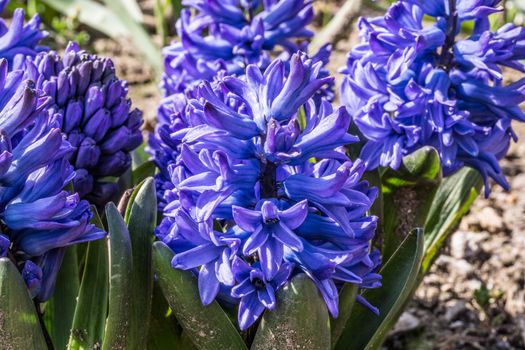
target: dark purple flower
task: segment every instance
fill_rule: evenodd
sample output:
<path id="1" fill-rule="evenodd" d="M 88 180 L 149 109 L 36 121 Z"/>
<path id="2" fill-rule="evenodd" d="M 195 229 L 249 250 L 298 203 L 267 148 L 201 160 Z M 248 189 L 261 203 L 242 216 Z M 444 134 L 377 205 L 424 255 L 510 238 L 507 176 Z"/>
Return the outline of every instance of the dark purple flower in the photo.
<path id="1" fill-rule="evenodd" d="M 206 305 L 216 297 L 231 303 L 240 297 L 239 324 L 242 330 L 253 324 L 265 309 L 273 309 L 276 303 L 275 292 L 295 274 L 304 272 L 313 280 L 325 299 L 328 308 L 334 317 L 338 315 L 338 292 L 343 283 L 353 283 L 368 289 L 380 285 L 380 276 L 376 273 L 379 262 L 378 253 L 370 253 L 370 242 L 374 235 L 377 218 L 366 215 L 378 192 L 360 179 L 366 167 L 362 161 L 350 162 L 342 146 L 358 141 L 356 137 L 347 133 L 351 119 L 343 106 L 334 110 L 326 99 L 317 99 L 319 91 L 333 81 L 321 71 L 323 63 L 298 52 L 286 63 L 278 58 L 263 71 L 255 64 L 249 65 L 242 76 L 226 76 L 211 82 L 202 82 L 192 90 L 185 107 L 176 111 L 170 123 L 157 128 L 157 158 L 167 162 L 167 166 L 160 169 L 165 181 L 158 177 L 164 219 L 156 230 L 156 235 L 176 253 L 172 263 L 174 267 L 198 272 L 200 297 Z"/>
<path id="2" fill-rule="evenodd" d="M 0 251 L 2 256 L 8 255 L 19 266 L 23 266 L 22 274 L 33 296 L 40 301 L 44 301 L 50 297 L 53 291 L 56 275 L 60 267 L 65 247 L 78 243 L 90 241 L 104 237 L 105 233 L 89 223 L 92 216 L 89 203 L 80 199 L 77 193 L 70 193 L 64 189 L 75 177 L 75 171 L 67 160 L 74 149 L 63 137 L 57 121 L 42 112 L 50 103 L 50 99 L 30 81 L 25 79 L 24 71 L 16 70 L 8 73 L 8 62 L 2 59 L 0 63 L 0 94 L 5 97 L 0 102 L 0 217 L 3 223 L 0 238 Z"/>
<path id="3" fill-rule="evenodd" d="M 360 20 L 359 25 L 362 42 L 348 54 L 347 67 L 342 70 L 345 76 L 341 89 L 342 99 L 358 128 L 367 140 L 360 154 L 370 169 L 382 166 L 399 167 L 403 156 L 427 145 L 435 147 L 441 156 L 444 175 L 449 175 L 466 165 L 478 170 L 485 180 L 486 196 L 489 192 L 488 177 L 492 178 L 504 188 L 509 187 L 497 161 L 506 154 L 511 139 L 516 138 L 511 126 L 510 120 L 525 121 L 525 115 L 518 106 L 525 100 L 525 78 L 513 84 L 504 85 L 502 67 L 506 66 L 524 72 L 525 68 L 520 61 L 525 57 L 525 29 L 508 24 L 494 32 L 490 31 L 488 15 L 501 10 L 496 0 L 438 0 L 426 1 L 404 0 L 393 4 L 384 17 Z M 465 39 L 458 36 L 462 23 L 474 20 L 474 30 Z M 434 22 L 424 26 L 424 14 L 435 18 Z"/>
<path id="4" fill-rule="evenodd" d="M 76 44 L 70 42 L 62 58 L 55 52 L 42 53 L 33 60 L 27 62 L 28 75 L 37 82 L 37 86 L 43 89 L 54 101 L 45 111 L 56 121 L 70 143 L 75 149 L 69 156 L 69 160 L 79 175 L 74 180 L 74 187 L 81 197 L 88 199 L 91 203 L 102 206 L 113 197 L 118 188 L 116 182 L 111 180 L 123 174 L 131 165 L 130 153 L 142 143 L 142 134 L 140 128 L 143 116 L 139 110 L 131 108 L 131 101 L 127 96 L 128 90 L 127 83 L 118 79 L 112 61 L 106 58 L 100 58 L 80 50 Z"/>

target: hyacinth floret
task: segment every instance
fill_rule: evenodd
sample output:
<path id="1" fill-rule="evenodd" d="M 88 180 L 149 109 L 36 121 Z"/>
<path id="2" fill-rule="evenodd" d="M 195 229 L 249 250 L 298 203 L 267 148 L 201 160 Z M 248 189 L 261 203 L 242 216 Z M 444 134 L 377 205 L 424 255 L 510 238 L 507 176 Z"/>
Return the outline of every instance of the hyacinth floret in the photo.
<path id="1" fill-rule="evenodd" d="M 319 289 L 332 316 L 338 316 L 338 289 L 346 282 L 357 284 L 364 289 L 380 286 L 380 277 L 376 272 L 380 262 L 378 252 L 370 252 L 370 241 L 374 235 L 378 218 L 366 215 L 378 192 L 360 179 L 366 167 L 360 159 L 353 162 L 346 156 L 343 146 L 358 140 L 347 132 L 351 118 L 343 107 L 334 110 L 329 101 L 315 102 L 313 96 L 333 79 L 320 74 L 322 63 L 313 61 L 304 54 L 296 53 L 288 63 L 276 58 L 263 73 L 258 65 L 249 65 L 242 77 L 226 76 L 213 83 L 201 81 L 177 123 L 160 135 L 166 149 L 174 159 L 164 171 L 169 179 L 163 185 L 164 217 L 155 234 L 176 253 L 172 263 L 173 267 L 193 271 L 198 275 L 201 300 L 206 305 L 217 299 L 230 303 L 240 303 L 238 319 L 241 329 L 248 329 L 266 309 L 272 310 L 276 304 L 275 293 L 295 275 L 303 272 L 311 278 Z"/>
<path id="2" fill-rule="evenodd" d="M 16 8 L 9 26 L 3 19 L 0 19 L 0 57 L 6 59 L 10 69 L 19 68 L 23 63 L 27 57 L 34 57 L 40 52 L 47 50 L 45 46 L 38 45 L 40 41 L 47 36 L 47 32 L 40 30 L 41 19 L 37 13 L 24 25 L 25 12 L 22 8 Z M 8 4 L 10 0 L 0 0 L 0 13 L 2 13 Z"/>
<path id="3" fill-rule="evenodd" d="M 0 241 L 0 255 L 9 257 L 19 268 L 33 297 L 39 301 L 44 301 L 51 296 L 64 253 L 67 246 L 104 237 L 105 233 L 89 223 L 92 216 L 89 203 L 80 199 L 78 193 L 70 193 L 64 189 L 75 179 L 75 171 L 68 161 L 69 156 L 75 149 L 64 139 L 58 124 L 43 112 L 52 100 L 30 80 L 26 80 L 25 71 L 19 70 L 8 72 L 8 60 L 0 59 L 0 90 L 3 97 L 0 101 L 0 218 L 1 222 Z"/>
<path id="4" fill-rule="evenodd" d="M 131 100 L 127 97 L 128 89 L 127 82 L 118 79 L 113 63 L 110 59 L 96 56 L 83 51 L 74 43 L 70 43 L 66 49 L 63 57 L 53 51 L 40 54 L 33 60 L 26 62 L 28 74 L 45 93 L 52 98 L 52 103 L 45 109 L 50 118 L 56 121 L 74 149 L 69 155 L 69 160 L 74 167 L 77 175 L 73 181 L 75 190 L 94 205 L 103 206 L 118 192 L 118 185 L 114 180 L 130 168 L 131 164 L 130 152 L 139 146 L 143 140 L 140 128 L 142 124 L 142 113 L 137 109 L 132 109 Z"/>
<path id="5" fill-rule="evenodd" d="M 359 27 L 362 43 L 349 52 L 346 66 L 342 71 L 345 75 L 341 90 L 342 99 L 357 126 L 367 141 L 361 152 L 361 158 L 366 161 L 369 170 L 383 165 L 398 169 L 403 156 L 427 145 L 434 146 L 440 155 L 445 176 L 450 175 L 466 165 L 475 169 L 484 177 L 486 196 L 489 192 L 488 179 L 492 178 L 505 189 L 508 185 L 498 162 L 507 152 L 511 139 L 517 139 L 511 127 L 511 120 L 525 121 L 525 116 L 518 105 L 525 100 L 525 78 L 508 85 L 503 79 L 504 68 L 525 72 L 525 68 L 520 61 L 525 57 L 525 29 L 508 23 L 495 31 L 491 31 L 488 15 L 501 11 L 497 0 L 433 0 L 429 1 L 401 0 L 391 6 L 384 17 L 359 20 Z M 466 37 L 460 34 L 462 24 L 473 20 L 473 31 Z M 430 22 L 424 18 L 434 18 Z"/>

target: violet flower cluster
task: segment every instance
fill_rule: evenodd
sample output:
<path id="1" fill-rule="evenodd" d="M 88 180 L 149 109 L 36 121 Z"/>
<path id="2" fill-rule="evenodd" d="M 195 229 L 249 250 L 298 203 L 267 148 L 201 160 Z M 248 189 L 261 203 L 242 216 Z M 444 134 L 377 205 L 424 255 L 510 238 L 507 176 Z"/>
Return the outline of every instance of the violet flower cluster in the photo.
<path id="1" fill-rule="evenodd" d="M 464 166 L 475 168 L 484 177 L 486 196 L 489 192 L 488 178 L 492 178 L 505 189 L 508 185 L 498 162 L 507 152 L 511 139 L 517 139 L 511 127 L 511 120 L 525 121 L 525 116 L 518 105 L 525 100 L 525 78 L 508 85 L 503 79 L 503 69 L 514 69 L 522 73 L 525 69 L 520 60 L 525 59 L 525 29 L 507 23 L 496 31 L 491 31 L 488 16 L 502 9 L 497 7 L 499 0 L 402 0 L 393 4 L 384 17 L 359 20 L 359 28 L 362 42 L 348 54 L 347 67 L 341 71 L 346 74 L 341 89 L 342 100 L 362 134 L 368 141 L 360 153 L 369 170 L 381 166 L 400 167 L 402 156 L 426 145 L 434 146 L 440 154 L 444 175 L 452 174 Z M 473 29 L 469 36 L 460 35 L 461 28 L 468 22 L 474 23 Z"/>
<path id="2" fill-rule="evenodd" d="M 313 18 L 312 2 L 308 0 L 267 0 L 263 2 L 233 0 L 219 1 L 186 0 L 182 3 L 193 11 L 193 17 L 189 9 L 183 10 L 177 25 L 180 42 L 175 42 L 164 49 L 164 71 L 161 85 L 164 95 L 158 110 L 157 127 L 155 134 L 150 137 L 148 151 L 152 154 L 157 167 L 161 170 L 157 177 L 159 204 L 161 208 L 166 204 L 163 200 L 164 184 L 169 182 L 168 166 L 175 161 L 176 155 L 172 154 L 173 147 L 166 141 L 164 136 L 187 124 L 183 116 L 189 99 L 195 98 L 194 89 L 201 81 L 213 82 L 225 76 L 242 76 L 248 64 L 253 64 L 264 70 L 270 62 L 270 51 L 276 50 L 281 52 L 280 57 L 287 63 L 292 53 L 298 50 L 306 51 L 308 42 L 304 40 L 312 36 L 312 32 L 305 28 Z M 331 45 L 325 45 L 312 57 L 312 61 L 324 63 L 318 75 L 329 76 L 328 70 L 324 67 L 328 62 L 331 51 Z M 315 100 L 319 102 L 323 97 L 332 101 L 334 84 L 330 82 L 315 93 Z M 291 68 L 286 64 L 286 71 Z"/>
<path id="3" fill-rule="evenodd" d="M 200 82 L 184 113 L 177 114 L 172 131 L 160 134 L 166 148 L 175 159 L 166 169 L 169 181 L 163 185 L 164 217 L 155 234 L 176 253 L 172 263 L 174 268 L 194 271 L 197 275 L 201 300 L 206 306 L 216 298 L 229 305 L 239 303 L 238 321 L 242 331 L 253 325 L 265 309 L 272 310 L 278 302 L 276 292 L 296 274 L 303 272 L 311 278 L 321 293 L 331 314 L 338 316 L 338 290 L 343 283 L 354 283 L 365 289 L 380 286 L 380 276 L 376 273 L 380 260 L 378 251 L 370 251 L 370 243 L 375 231 L 377 218 L 366 214 L 378 192 L 360 179 L 366 167 L 360 160 L 353 162 L 348 159 L 342 146 L 358 140 L 347 132 L 351 119 L 344 107 L 334 110 L 329 102 L 316 103 L 313 98 L 318 90 L 331 82 L 332 78 L 320 76 L 322 62 L 315 62 L 303 54 L 293 54 L 287 73 L 286 63 L 279 59 L 272 62 L 264 72 L 255 64 L 249 65 L 242 77 L 227 76 L 214 83 Z"/>
<path id="4" fill-rule="evenodd" d="M 36 88 L 34 82 L 25 79 L 25 73 L 19 69 L 8 73 L 8 61 L 0 58 L 0 150 L 0 219 L 2 224 L 0 231 L 0 256 L 9 256 L 19 267 L 33 297 L 40 301 L 48 299 L 52 293 L 57 273 L 67 246 L 104 237 L 105 233 L 89 223 L 92 216 L 89 203 L 80 199 L 77 193 L 70 193 L 63 189 L 75 178 L 75 173 L 68 161 L 69 155 L 75 150 L 63 137 L 58 124 L 53 120 L 41 117 L 42 112 L 51 101 L 42 91 Z"/>
<path id="5" fill-rule="evenodd" d="M 115 179 L 131 167 L 131 157 L 130 152 L 139 146 L 143 140 L 140 128 L 142 124 L 142 113 L 137 109 L 132 109 L 130 100 L 127 96 L 128 91 L 127 82 L 120 80 L 116 77 L 114 65 L 110 59 L 89 54 L 79 48 L 77 44 L 71 42 L 66 49 L 63 59 L 54 51 L 39 54 L 34 60 L 29 60 L 26 65 L 27 73 L 46 94 L 52 98 L 52 103 L 46 109 L 50 119 L 56 120 L 60 128 L 75 149 L 69 156 L 69 160 L 74 167 L 77 174 L 73 181 L 75 191 L 95 205 L 102 206 L 114 197 L 119 189 Z"/>
<path id="6" fill-rule="evenodd" d="M 25 14 L 23 9 L 17 8 L 14 12 L 9 27 L 3 19 L 0 19 L 0 57 L 6 59 L 10 69 L 21 66 L 27 57 L 34 57 L 39 52 L 47 50 L 45 46 L 38 45 L 40 41 L 47 36 L 46 32 L 40 30 L 40 18 L 37 13 L 29 22 L 24 23 Z M 2 13 L 8 4 L 10 0 L 0 0 L 0 13 Z"/>
<path id="7" fill-rule="evenodd" d="M 167 96 L 182 92 L 189 86 L 203 80 L 212 81 L 221 70 L 228 75 L 242 75 L 247 65 L 252 63 L 264 68 L 270 63 L 269 52 L 278 46 L 288 53 L 292 53 L 302 48 L 293 40 L 309 38 L 313 33 L 305 28 L 313 18 L 312 2 L 308 0 L 266 0 L 260 5 L 259 1 L 220 0 L 184 0 L 183 5 L 190 8 L 182 10 L 177 26 L 178 36 L 181 42 L 175 42 L 164 49 L 164 57 L 165 69 L 162 86 Z M 196 12 L 194 16 L 190 14 L 190 9 Z"/>
<path id="8" fill-rule="evenodd" d="M 108 177 L 119 175 L 130 166 L 129 152 L 141 143 L 142 137 L 138 129 L 142 121 L 140 112 L 130 110 L 126 83 L 116 79 L 113 65 L 109 59 L 102 59 L 79 50 L 76 44 L 69 44 L 63 60 L 55 52 L 39 52 L 47 49 L 37 44 L 47 34 L 39 30 L 40 23 L 38 15 L 24 25 L 22 9 L 16 9 L 9 28 L 2 20 L 0 36 L 0 189 L 0 256 L 8 256 L 18 267 L 33 297 L 38 301 L 46 301 L 52 294 L 57 274 L 60 269 L 66 246 L 103 238 L 107 234 L 89 223 L 93 215 L 90 204 L 84 197 L 99 205 L 104 205 L 115 190 L 116 184 L 108 182 Z M 4 9 L 8 1 L 0 1 L 0 10 Z M 74 188 L 71 194 L 66 188 Z"/>

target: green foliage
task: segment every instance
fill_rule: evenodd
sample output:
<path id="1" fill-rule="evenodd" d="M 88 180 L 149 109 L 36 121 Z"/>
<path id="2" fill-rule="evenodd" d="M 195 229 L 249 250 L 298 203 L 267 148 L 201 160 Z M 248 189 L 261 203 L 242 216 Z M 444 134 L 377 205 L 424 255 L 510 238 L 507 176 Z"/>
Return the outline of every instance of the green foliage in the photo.
<path id="1" fill-rule="evenodd" d="M 131 324 L 131 343 L 138 349 L 145 349 L 147 338 L 147 334 L 144 330 L 149 328 L 149 317 L 151 310 L 153 287 L 152 244 L 154 230 L 157 222 L 156 210 L 157 204 L 156 197 L 155 184 L 153 178 L 149 178 L 135 189 L 132 195 L 125 214 L 125 221 L 129 230 L 133 255 L 133 264 L 131 289 L 133 294 L 133 306 L 129 312 L 128 316 Z"/>
<path id="2" fill-rule="evenodd" d="M 45 305 L 44 322 L 56 349 L 66 349 L 69 341 L 72 323 L 77 303 L 77 298 L 80 288 L 78 259 L 76 246 L 72 246 L 67 249 L 59 272 L 57 278 L 54 295 Z"/>
<path id="3" fill-rule="evenodd" d="M 442 175 L 439 156 L 436 150 L 430 147 L 425 147 L 405 157 L 399 170 L 387 169 L 381 178 L 383 199 L 384 241 L 382 253 L 384 261 L 388 260 L 404 239 L 407 233 L 416 228 L 423 228 L 437 190 L 441 182 Z"/>
<path id="4" fill-rule="evenodd" d="M 189 271 L 173 269 L 171 263 L 174 254 L 163 242 L 155 242 L 153 246 L 153 260 L 160 287 L 178 321 L 197 349 L 206 350 L 218 350 L 229 349 L 234 350 L 247 349 L 242 338 L 228 317 L 216 301 L 205 307 L 201 303 L 198 290 L 197 281 L 194 275 Z"/>
<path id="5" fill-rule="evenodd" d="M 432 203 L 425 225 L 425 253 L 422 270 L 423 274 L 427 272 L 445 240 L 453 231 L 460 222 L 462 217 L 466 214 L 477 197 L 482 187 L 482 178 L 475 170 L 468 168 L 464 168 L 453 175 L 445 179 L 439 188 Z"/>
<path id="6" fill-rule="evenodd" d="M 378 349 L 402 312 L 404 307 L 409 300 L 417 283 L 417 279 L 424 252 L 424 239 L 422 230 L 418 229 L 411 232 L 405 239 L 389 260 L 385 263 L 380 272 L 383 277 L 382 288 L 366 290 L 361 295 L 380 310 L 380 315 L 376 316 L 366 308 L 360 305 L 356 305 L 335 347 L 336 350 L 369 350 Z"/>
<path id="7" fill-rule="evenodd" d="M 109 279 L 107 239 L 101 239 L 101 240 L 90 242 L 87 249 L 84 270 L 73 320 L 69 342 L 68 349 L 72 350 L 100 348 L 103 340 L 108 306 L 107 301 L 109 286 Z M 104 228 L 101 220 L 95 210 L 95 216 L 93 222 L 100 228 Z"/>
<path id="8" fill-rule="evenodd" d="M 80 22 L 114 39 L 120 39 L 123 37 L 130 39 L 136 48 L 143 56 L 154 70 L 159 74 L 162 68 L 162 61 L 159 48 L 153 41 L 151 35 L 149 35 L 141 22 L 143 18 L 140 8 L 135 0 L 105 0 L 105 5 L 93 0 L 40 0 L 46 5 L 68 17 L 75 18 Z"/>
<path id="9" fill-rule="evenodd" d="M 0 343 L 2 348 L 9 349 L 47 349 L 45 340 L 34 305 L 29 294 L 24 281 L 15 265 L 6 257 L 0 259 Z"/>
<path id="10" fill-rule="evenodd" d="M 330 348 L 330 321 L 327 308 L 317 288 L 310 278 L 301 273 L 295 277 L 277 293 L 276 297 L 279 302 L 274 310 L 265 312 L 259 326 L 251 350 L 288 349 L 326 350 Z"/>

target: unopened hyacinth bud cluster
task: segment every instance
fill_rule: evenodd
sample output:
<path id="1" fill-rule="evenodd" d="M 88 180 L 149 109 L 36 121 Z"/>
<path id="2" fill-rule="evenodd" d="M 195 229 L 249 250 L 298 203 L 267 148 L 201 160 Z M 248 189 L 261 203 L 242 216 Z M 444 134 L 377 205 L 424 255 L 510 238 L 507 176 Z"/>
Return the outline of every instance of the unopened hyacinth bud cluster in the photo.
<path id="1" fill-rule="evenodd" d="M 8 62 L 4 59 L 0 59 L 0 94 L 2 98 L 0 102 L 0 218 L 1 222 L 0 243 L 0 256 L 7 256 L 17 263 L 33 297 L 41 301 L 49 298 L 53 290 L 55 281 L 66 247 L 73 244 L 102 238 L 106 234 L 89 223 L 92 216 L 89 203 L 80 199 L 78 194 L 73 194 L 63 189 L 75 178 L 75 172 L 67 159 L 75 150 L 63 137 L 58 124 L 53 120 L 40 117 L 51 100 L 40 90 L 35 88 L 34 82 L 25 79 L 24 71 L 18 70 L 8 73 Z"/>
<path id="2" fill-rule="evenodd" d="M 9 26 L 4 19 L 0 19 L 0 57 L 7 60 L 9 68 L 20 67 L 24 62 L 27 57 L 33 57 L 40 52 L 47 50 L 45 46 L 38 45 L 40 41 L 47 36 L 47 32 L 39 30 L 41 22 L 39 15 L 35 14 L 32 19 L 25 23 L 24 22 L 25 13 L 23 9 L 19 8 L 15 10 Z M 0 14 L 4 11 L 10 0 L 0 0 Z"/>
<path id="3" fill-rule="evenodd" d="M 130 100 L 127 96 L 128 91 L 127 82 L 119 80 L 116 76 L 113 62 L 109 59 L 91 55 L 79 49 L 78 45 L 70 43 L 62 57 L 53 51 L 40 54 L 26 65 L 28 74 L 45 93 L 52 98 L 52 103 L 47 109 L 50 118 L 57 121 L 59 126 L 75 150 L 68 157 L 77 174 L 73 181 L 75 190 L 84 198 L 101 207 L 114 197 L 118 189 L 116 179 L 132 166 L 130 152 L 139 146 L 143 140 L 141 131 L 142 115 L 138 109 L 132 109 Z"/>
<path id="4" fill-rule="evenodd" d="M 525 115 L 518 105 L 525 100 L 525 78 L 510 84 L 504 81 L 503 70 L 525 72 L 525 68 L 520 61 L 525 58 L 525 28 L 507 24 L 495 31 L 490 30 L 489 15 L 501 11 L 498 0 L 402 0 L 393 4 L 384 17 L 360 20 L 359 27 L 362 42 L 349 53 L 346 67 L 343 71 L 345 77 L 341 90 L 341 98 L 359 129 L 368 141 L 360 153 L 370 170 L 379 166 L 400 167 L 402 156 L 426 145 L 431 145 L 437 149 L 441 157 L 444 175 L 452 174 L 464 166 L 475 168 L 483 176 L 487 196 L 489 191 L 488 178 L 492 178 L 504 188 L 509 188 L 498 162 L 507 152 L 511 139 L 517 138 L 511 127 L 511 120 L 525 121 Z M 467 22 L 473 23 L 473 30 L 467 35 L 460 32 Z"/>
<path id="5" fill-rule="evenodd" d="M 380 277 L 376 272 L 380 261 L 378 252 L 370 250 L 370 243 L 375 231 L 377 218 L 366 214 L 378 192 L 360 179 L 366 167 L 360 160 L 353 162 L 348 159 L 342 146 L 355 142 L 357 138 L 347 133 L 351 118 L 343 107 L 334 110 L 329 102 L 316 103 L 312 98 L 320 88 L 331 82 L 332 77 L 319 77 L 321 62 L 316 63 L 304 54 L 295 54 L 288 64 L 277 58 L 263 73 L 258 65 L 249 65 L 243 77 L 226 76 L 214 84 L 202 82 L 198 85 L 185 113 L 181 114 L 185 125 L 176 132 L 162 135 L 167 144 L 173 145 L 172 153 L 177 159 L 166 168 L 170 180 L 164 195 L 164 219 L 156 231 L 157 237 L 168 245 L 176 254 L 172 262 L 174 268 L 194 271 L 197 275 L 201 300 L 206 306 L 217 298 L 227 304 L 239 304 L 238 319 L 241 330 L 250 327 L 266 309 L 271 310 L 277 305 L 276 292 L 298 273 L 305 273 L 317 286 L 332 316 L 338 316 L 338 290 L 344 282 L 358 284 L 362 289 L 380 286 Z"/>

